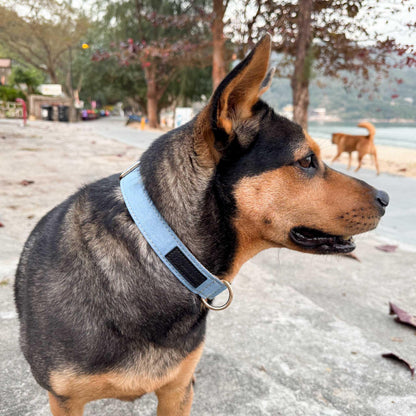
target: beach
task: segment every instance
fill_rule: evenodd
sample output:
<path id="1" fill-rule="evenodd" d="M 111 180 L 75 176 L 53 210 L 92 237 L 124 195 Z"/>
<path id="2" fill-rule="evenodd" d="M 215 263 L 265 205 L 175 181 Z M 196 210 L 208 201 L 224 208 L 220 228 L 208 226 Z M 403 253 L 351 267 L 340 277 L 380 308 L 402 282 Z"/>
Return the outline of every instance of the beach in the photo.
<path id="1" fill-rule="evenodd" d="M 376 145 L 381 174 L 382 173 L 386 173 L 403 176 L 412 177 L 416 177 L 416 149 L 379 145 Z M 322 139 L 313 137 L 316 142 L 320 145 L 323 159 L 327 162 L 331 162 L 336 153 L 336 146 L 331 143 L 328 139 Z M 375 169 L 375 167 L 371 159 L 370 155 L 366 155 L 363 160 L 362 168 Z M 352 153 L 352 165 L 351 169 L 355 169 L 358 165 L 357 156 L 357 152 Z M 348 153 L 343 153 L 338 160 L 340 162 L 346 165 L 348 164 Z"/>
<path id="2" fill-rule="evenodd" d="M 408 232 L 408 241 L 415 241 L 416 230 L 411 220 L 415 205 L 406 194 L 414 195 L 416 180 L 395 175 L 416 176 L 414 153 L 408 149 L 379 147 L 382 174 L 377 177 L 369 158 L 357 176 L 390 193 L 391 203 L 382 221 L 391 219 L 391 223 L 380 224 L 378 230 L 358 236 L 355 254 L 360 261 L 338 256 L 317 256 L 281 249 L 266 250 L 245 264 L 233 284 L 235 296 L 232 306 L 223 312 L 210 313 L 205 351 L 196 373 L 196 390 L 192 414 L 203 416 L 221 416 L 264 415 L 307 416 L 352 414 L 364 416 L 409 416 L 415 408 L 414 381 L 405 366 L 382 358 L 381 354 L 392 352 L 415 365 L 414 329 L 398 324 L 388 313 L 388 301 L 415 315 L 416 296 L 414 288 L 415 265 L 413 253 L 397 242 L 390 253 L 377 248 L 386 244 L 384 230 L 397 229 L 400 239 Z M 159 132 L 138 132 L 123 126 L 123 121 L 102 120 L 72 124 L 41 121 L 31 122 L 24 129 L 16 122 L 0 120 L 0 375 L 4 381 L 0 390 L 0 416 L 50 416 L 46 392 L 37 385 L 19 349 L 17 317 L 13 299 L 14 273 L 23 244 L 31 230 L 44 214 L 82 186 L 105 176 L 124 170 L 136 160 Z M 156 400 L 153 394 L 131 403 L 112 400 L 102 400 L 87 405 L 85 416 L 102 415 L 122 416 L 136 414 L 155 415 Z M 318 139 L 326 163 L 335 155 L 336 147 L 327 139 Z"/>
<path id="3" fill-rule="evenodd" d="M 30 122 L 24 129 L 18 121 L 8 123 L 0 119 L 0 221 L 4 226 L 2 234 L 9 237 L 10 244 L 21 246 L 34 226 L 47 211 L 84 185 L 114 173 L 124 170 L 138 158 L 141 152 L 136 148 L 100 136 L 93 132 L 93 126 L 87 123 L 78 123 L 72 124 L 41 121 Z M 3 242 L 3 250 L 7 249 L 7 244 Z"/>
<path id="4" fill-rule="evenodd" d="M 396 146 L 391 146 L 377 143 L 377 132 L 375 141 L 379 163 L 381 172 L 402 176 L 412 177 L 416 177 L 416 149 L 412 148 Z M 315 135 L 311 133 L 312 138 L 318 143 L 321 149 L 321 154 L 323 159 L 326 163 L 330 164 L 336 153 L 337 149 L 336 145 L 333 145 L 328 137 L 323 137 L 323 135 Z M 366 155 L 363 160 L 362 168 L 376 169 L 371 159 L 370 155 Z M 338 162 L 348 165 L 348 153 L 343 153 L 338 160 Z M 356 168 L 357 164 L 357 152 L 352 153 L 352 170 Z M 139 123 L 130 123 L 129 128 L 140 130 L 141 128 Z M 147 131 L 165 133 L 167 130 L 146 129 Z M 363 129 L 350 129 L 355 134 L 362 133 Z M 384 138 L 383 142 L 387 142 Z"/>
<path id="5" fill-rule="evenodd" d="M 30 231 L 45 212 L 84 185 L 100 178 L 125 169 L 133 163 L 153 140 L 165 131 L 154 131 L 136 132 L 134 128 L 123 127 L 123 120 L 116 121 L 111 119 L 95 122 L 87 122 L 71 124 L 41 121 L 31 122 L 24 129 L 17 121 L 13 122 L 0 120 L 0 222 L 4 224 L 3 235 L 9 237 L 9 242 L 15 247 L 22 244 Z M 381 171 L 380 177 L 387 174 L 411 177 L 416 177 L 416 150 L 396 147 L 377 146 Z M 337 148 L 327 139 L 313 138 L 320 144 L 323 160 L 330 165 Z M 364 158 L 363 169 L 371 170 L 376 178 L 376 172 L 369 155 Z M 149 133 L 149 139 L 140 147 L 136 147 L 135 136 Z M 109 131 L 112 137 L 132 137 L 130 141 L 133 145 L 113 140 L 107 135 Z M 340 162 L 347 164 L 348 160 L 347 153 L 340 156 Z M 357 166 L 356 155 L 354 152 L 352 170 Z M 116 131 L 111 130 L 114 124 L 118 126 Z"/>

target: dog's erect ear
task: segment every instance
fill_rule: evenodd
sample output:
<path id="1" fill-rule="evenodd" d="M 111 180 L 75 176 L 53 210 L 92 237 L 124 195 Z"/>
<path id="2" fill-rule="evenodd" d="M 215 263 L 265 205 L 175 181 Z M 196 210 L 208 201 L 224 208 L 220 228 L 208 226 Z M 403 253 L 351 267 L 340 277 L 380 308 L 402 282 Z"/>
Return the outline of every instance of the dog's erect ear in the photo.
<path id="1" fill-rule="evenodd" d="M 263 95 L 270 87 L 273 80 L 273 77 L 276 69 L 274 68 L 276 67 L 272 67 L 268 72 L 266 76 L 262 82 L 259 92 L 259 96 Z"/>
<path id="2" fill-rule="evenodd" d="M 233 125 L 250 117 L 253 105 L 258 101 L 260 95 L 266 91 L 269 87 L 273 76 L 274 70 L 272 70 L 266 75 L 269 63 L 271 44 L 271 37 L 267 33 L 258 43 L 248 56 L 233 69 L 220 84 L 214 93 L 211 100 L 211 116 L 213 130 L 224 130 L 227 135 L 230 135 L 233 130 Z"/>
<path id="3" fill-rule="evenodd" d="M 213 167 L 220 160 L 224 150 L 228 147 L 235 137 L 238 137 L 238 143 L 244 147 L 248 146 L 256 135 L 259 127 L 257 121 L 251 119 L 253 107 L 261 96 L 270 86 L 274 72 L 274 68 L 267 73 L 270 58 L 271 40 L 270 35 L 266 34 L 259 42 L 246 58 L 233 69 L 220 84 L 213 94 L 209 103 L 200 113 L 195 124 L 194 137 L 194 150 L 197 155 L 200 164 L 207 167 Z"/>

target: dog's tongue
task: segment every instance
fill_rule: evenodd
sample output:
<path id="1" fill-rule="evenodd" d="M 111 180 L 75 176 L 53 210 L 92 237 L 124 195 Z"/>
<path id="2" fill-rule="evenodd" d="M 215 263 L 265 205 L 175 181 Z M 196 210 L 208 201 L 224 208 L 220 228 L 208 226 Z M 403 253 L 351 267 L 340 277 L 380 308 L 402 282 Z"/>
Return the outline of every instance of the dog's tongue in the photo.
<path id="1" fill-rule="evenodd" d="M 313 230 L 305 227 L 301 227 L 293 230 L 293 235 L 297 241 L 299 243 L 306 247 L 314 247 L 321 246 L 325 245 L 334 247 L 338 249 L 342 249 L 347 247 L 351 247 L 355 246 L 353 242 L 352 237 L 345 237 L 330 235 L 318 230 Z"/>
<path id="2" fill-rule="evenodd" d="M 338 237 L 327 234 L 317 230 L 313 230 L 305 228 L 300 228 L 293 231 L 293 232 L 297 240 L 305 246 L 311 247 L 315 246 L 324 245 L 334 245 Z"/>

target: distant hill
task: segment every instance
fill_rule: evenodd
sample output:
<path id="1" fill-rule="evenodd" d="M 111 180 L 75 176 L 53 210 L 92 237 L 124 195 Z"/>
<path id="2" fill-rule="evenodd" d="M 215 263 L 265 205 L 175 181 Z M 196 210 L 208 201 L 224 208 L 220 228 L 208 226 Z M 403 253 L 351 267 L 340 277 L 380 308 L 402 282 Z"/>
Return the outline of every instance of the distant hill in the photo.
<path id="1" fill-rule="evenodd" d="M 404 69 L 393 69 L 389 74 L 389 78 L 383 79 L 377 90 L 367 94 L 363 94 L 360 98 L 358 89 L 346 89 L 341 81 L 317 76 L 311 83 L 310 90 L 310 111 L 316 108 L 325 108 L 328 115 L 338 116 L 343 121 L 357 120 L 362 118 L 389 121 L 403 119 L 416 121 L 416 68 L 406 68 Z M 269 91 L 264 95 L 264 99 L 278 111 L 282 111 L 283 107 L 292 103 L 292 93 L 289 79 L 275 78 Z M 370 81 L 368 86 L 371 90 L 373 86 Z"/>

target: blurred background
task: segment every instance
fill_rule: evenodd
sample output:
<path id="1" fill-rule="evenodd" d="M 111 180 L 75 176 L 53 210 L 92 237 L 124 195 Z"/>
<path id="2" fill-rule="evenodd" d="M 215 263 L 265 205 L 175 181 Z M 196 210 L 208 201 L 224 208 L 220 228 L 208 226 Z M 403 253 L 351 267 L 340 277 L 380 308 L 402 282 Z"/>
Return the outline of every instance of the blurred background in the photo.
<path id="1" fill-rule="evenodd" d="M 44 214 L 83 185 L 129 167 L 151 143 L 165 131 L 188 122 L 208 101 L 214 88 L 267 31 L 273 40 L 272 65 L 277 67 L 273 83 L 263 97 L 277 112 L 301 124 L 320 145 L 324 161 L 330 163 L 337 151 L 330 139 L 333 132 L 367 135 L 367 130 L 356 126 L 364 120 L 376 126 L 375 138 L 381 173 L 377 176 L 369 155 L 365 156 L 363 168 L 355 173 L 346 169 L 347 156 L 344 152 L 335 167 L 389 193 L 391 202 L 377 230 L 357 237 L 357 248 L 352 257 L 308 255 L 287 250 L 267 250 L 245 264 L 235 281 L 233 306 L 220 314 L 210 314 L 205 352 L 198 368 L 193 414 L 204 416 L 259 415 L 318 416 L 410 416 L 416 414 L 415 382 L 409 371 L 416 366 L 415 328 L 410 325 L 399 325 L 389 314 L 389 302 L 394 302 L 416 320 L 416 47 L 416 0 L 238 0 L 184 1 L 176 0 L 0 0 L 0 377 L 0 416 L 45 416 L 50 414 L 46 393 L 36 384 L 19 349 L 18 322 L 13 299 L 14 274 L 21 250 L 29 233 Z M 88 406 L 87 415 L 154 415 L 157 400 L 150 395 L 132 404 L 106 400 Z M 392 352 L 404 361 L 386 361 L 380 354 Z M 353 169 L 358 163 L 353 153 Z"/>
<path id="2" fill-rule="evenodd" d="M 225 75 L 252 47 L 265 32 L 271 33 L 273 40 L 273 64 L 276 68 L 275 80 L 265 98 L 275 109 L 306 127 L 309 119 L 311 132 L 327 136 L 327 128 L 321 128 L 324 124 L 332 130 L 355 125 L 361 118 L 384 125 L 413 126 L 416 112 L 416 52 L 414 44 L 416 13 L 414 1 L 404 0 L 318 0 L 281 1 L 259 0 L 199 0 L 189 1 L 167 0 L 38 0 L 4 0 L 0 6 L 0 99 L 3 103 L 0 117 L 13 116 L 12 103 L 19 97 L 26 101 L 28 114 L 32 119 L 91 119 L 112 113 L 144 116 L 148 127 L 174 127 L 177 108 L 192 108 L 192 114 L 183 110 L 176 123 L 184 122 L 202 106 Z M 403 130 L 398 144 L 416 147 L 413 131 Z M 387 135 L 382 135 L 384 144 L 390 144 Z"/>

